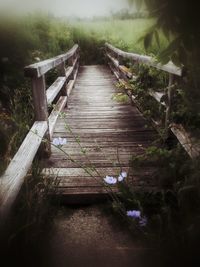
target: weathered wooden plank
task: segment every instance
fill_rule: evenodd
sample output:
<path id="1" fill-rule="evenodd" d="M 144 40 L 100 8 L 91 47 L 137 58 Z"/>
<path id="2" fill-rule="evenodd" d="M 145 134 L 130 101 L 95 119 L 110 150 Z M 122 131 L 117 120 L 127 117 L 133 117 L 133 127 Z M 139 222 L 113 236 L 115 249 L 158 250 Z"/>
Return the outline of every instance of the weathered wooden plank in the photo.
<path id="1" fill-rule="evenodd" d="M 42 76 L 38 78 L 34 77 L 32 80 L 32 85 L 33 99 L 34 111 L 35 117 L 35 121 L 48 121 L 48 107 L 47 103 L 46 92 L 45 78 L 46 77 Z M 46 142 L 45 144 L 44 142 L 40 149 L 42 155 L 49 155 L 50 153 L 50 146 L 49 142 Z M 50 141 L 49 130 L 49 128 L 46 133 L 45 138 Z"/>
<path id="2" fill-rule="evenodd" d="M 76 58 L 73 62 L 72 66 L 69 66 L 66 70 L 66 75 L 65 73 L 67 80 L 72 79 L 70 80 L 74 80 L 74 71 L 76 66 L 78 62 L 78 57 L 76 57 Z"/>
<path id="3" fill-rule="evenodd" d="M 127 78 L 132 79 L 133 77 L 133 73 L 129 70 L 131 69 L 126 68 L 128 67 L 121 65 L 120 64 L 119 69 Z"/>
<path id="4" fill-rule="evenodd" d="M 0 215 L 3 216 L 8 213 L 17 196 L 18 193 L 31 166 L 33 160 L 36 154 L 44 136 L 48 128 L 47 121 L 38 121 L 40 122 L 35 122 L 31 129 L 24 140 L 18 151 L 13 158 L 10 163 L 8 167 L 3 175 L 0 180 L 0 192 L 1 196 L 0 200 Z"/>
<path id="5" fill-rule="evenodd" d="M 193 159 L 197 158 L 200 154 L 200 144 L 198 140 L 194 137 L 193 137 L 191 133 L 186 131 L 182 125 L 178 124 L 172 124 L 170 127 L 170 128 L 173 133 L 177 138 L 180 143 L 191 158 Z"/>
<path id="6" fill-rule="evenodd" d="M 46 93 L 46 88 L 44 75 L 39 78 L 34 78 L 32 81 L 33 100 L 34 107 L 35 119 L 37 121 L 43 121 L 47 120 L 48 116 L 47 106 Z"/>
<path id="7" fill-rule="evenodd" d="M 107 151 L 108 152 L 112 154 L 112 151 L 117 151 L 122 154 L 130 151 L 134 153 L 135 152 L 142 151 L 148 146 L 152 144 L 155 139 L 155 137 L 151 136 L 151 139 L 147 139 L 141 138 L 139 136 L 135 139 L 136 138 L 128 138 L 128 140 L 126 140 L 126 138 L 117 139 L 113 139 L 112 136 L 107 138 L 95 139 L 91 137 L 79 138 L 79 143 L 78 145 L 76 139 L 72 136 L 70 137 L 64 134 L 62 134 L 59 136 L 67 138 L 67 144 L 63 146 L 63 148 L 72 153 L 73 152 L 73 150 L 75 154 L 78 148 L 80 152 L 80 145 L 81 143 L 81 147 L 90 152 L 95 151 L 95 153 L 102 153 Z M 52 155 L 59 154 L 60 154 L 58 150 L 58 154 L 56 148 L 52 148 Z M 89 141 L 87 140 L 90 139 Z"/>
<path id="8" fill-rule="evenodd" d="M 58 77 L 54 83 L 48 88 L 46 92 L 47 100 L 48 105 L 51 105 L 56 97 L 63 87 L 66 81 L 66 77 Z"/>
<path id="9" fill-rule="evenodd" d="M 100 177 L 92 178 L 94 177 L 73 177 L 73 179 L 69 177 L 65 177 L 61 179 L 59 184 L 58 187 L 63 187 L 68 188 L 72 187 L 77 188 L 75 187 L 82 188 L 86 187 L 86 183 L 88 188 L 91 187 L 98 187 L 105 185 L 102 178 Z M 149 179 L 150 182 L 149 176 L 140 176 L 136 175 L 138 176 L 132 176 L 126 179 L 126 181 L 128 184 L 137 183 L 137 185 L 143 184 L 144 186 L 144 181 L 145 179 L 147 184 Z M 116 188 L 116 186 L 115 185 L 110 188 Z"/>
<path id="10" fill-rule="evenodd" d="M 161 104 L 161 105 L 165 106 L 167 105 L 163 102 L 161 102 L 162 97 L 165 95 L 164 92 L 158 92 L 151 90 L 149 90 L 149 95 L 151 95 L 155 100 Z"/>
<path id="11" fill-rule="evenodd" d="M 53 58 L 42 61 L 38 63 L 33 64 L 26 67 L 25 66 L 24 73 L 25 71 L 25 76 L 30 77 L 40 77 L 50 70 L 51 69 L 56 67 L 64 62 L 70 58 L 77 52 L 79 48 L 78 45 L 74 45 L 72 49 L 71 49 L 66 53 Z"/>
<path id="12" fill-rule="evenodd" d="M 88 176 L 88 174 L 84 169 L 80 168 L 46 168 L 41 172 L 44 174 L 50 175 L 49 174 L 53 175 L 57 175 L 60 177 L 67 177 L 65 176 L 74 177 L 83 177 Z M 115 168 L 111 167 L 112 168 L 97 168 L 98 173 L 102 176 L 100 177 L 105 177 L 105 175 L 118 175 L 120 172 L 120 166 L 119 168 Z M 90 169 L 90 174 L 97 175 L 96 172 L 97 171 L 91 170 Z M 124 171 L 128 171 L 128 170 L 127 166 L 124 170 Z"/>
<path id="13" fill-rule="evenodd" d="M 115 67 L 115 68 L 119 69 L 119 61 L 113 57 L 108 53 L 106 53 L 107 56 L 111 61 Z"/>
<path id="14" fill-rule="evenodd" d="M 155 136 L 155 132 L 151 129 L 145 127 L 146 121 L 136 107 L 123 103 L 119 103 L 113 100 L 113 95 L 116 91 L 113 76 L 106 67 L 100 66 L 90 66 L 86 67 L 81 67 L 75 86 L 69 97 L 68 106 L 64 111 L 66 115 L 64 119 L 58 117 L 53 137 L 58 137 L 67 138 L 68 143 L 61 148 L 75 160 L 73 163 L 63 152 L 52 146 L 52 156 L 44 162 L 46 169 L 51 172 L 64 182 L 59 185 L 59 189 L 62 195 L 73 195 L 84 194 L 80 192 L 86 192 L 93 195 L 96 189 L 95 185 L 88 186 L 87 181 L 83 179 L 81 186 L 73 184 L 73 179 L 89 177 L 88 175 L 80 166 L 87 168 L 90 164 L 100 171 L 102 177 L 106 175 L 117 175 L 122 168 L 127 171 L 130 165 L 129 160 L 133 154 L 139 154 L 143 153 L 145 148 L 152 142 Z M 82 147 L 86 149 L 86 155 L 83 154 L 75 136 L 79 138 Z M 144 183 L 142 178 L 140 180 L 138 175 L 138 180 L 135 179 L 135 184 Z M 145 168 L 140 177 L 145 177 L 148 172 Z M 73 134 L 66 129 L 66 124 L 72 129 Z M 70 178 L 68 185 L 63 181 Z M 99 193 L 102 192 L 103 188 L 99 186 Z M 106 80 L 103 79 L 105 74 Z"/>
<path id="15" fill-rule="evenodd" d="M 121 133 L 127 133 L 131 134 L 135 132 L 136 131 L 135 129 L 123 128 L 125 129 L 119 128 L 112 128 L 106 129 L 108 128 L 90 129 L 84 128 L 78 129 L 74 130 L 76 129 L 71 128 L 72 132 L 77 135 L 82 134 L 94 134 L 98 135 L 99 134 L 103 134 L 108 133 L 112 135 L 113 132 L 115 131 L 116 134 Z M 60 132 L 63 128 L 64 127 L 56 127 L 55 132 Z M 146 127 L 144 126 L 138 129 L 138 130 L 143 131 L 141 130 L 145 131 Z"/>
<path id="16" fill-rule="evenodd" d="M 44 168 L 42 172 L 43 174 L 48 175 L 62 177 L 87 177 L 92 175 L 95 177 L 100 177 L 104 178 L 107 175 L 118 176 L 121 172 L 121 167 L 113 167 L 103 168 L 99 167 L 101 168 L 96 168 L 96 170 L 90 169 L 92 170 L 87 169 L 87 171 L 82 168 Z M 152 169 L 148 168 L 144 168 L 144 169 L 141 175 L 148 175 L 151 173 Z M 123 168 L 123 172 L 124 171 L 128 172 L 129 168 L 128 166 L 127 166 Z M 87 173 L 88 170 L 90 174 Z"/>
<path id="17" fill-rule="evenodd" d="M 55 126 L 56 122 L 61 111 L 62 110 L 63 110 L 67 102 L 67 96 L 61 96 L 58 101 L 55 108 L 52 111 L 48 119 L 49 125 L 49 130 L 50 138 L 52 138 L 53 133 Z"/>
<path id="18" fill-rule="evenodd" d="M 67 86 L 67 96 L 69 96 L 70 95 L 72 90 L 74 86 L 75 80 L 70 80 Z"/>
<path id="19" fill-rule="evenodd" d="M 105 161 L 99 160 L 94 161 L 90 162 L 90 165 L 87 160 L 83 161 L 82 159 L 78 160 L 75 159 L 75 162 L 72 162 L 68 160 L 62 161 L 64 160 L 60 160 L 55 157 L 54 160 L 48 161 L 44 166 L 44 168 L 47 164 L 47 168 L 50 164 L 52 168 L 76 168 L 81 162 L 81 166 L 84 168 L 86 168 L 92 165 L 96 167 L 94 168 L 100 168 L 117 167 L 129 167 L 130 165 L 127 158 L 126 162 L 125 160 L 119 163 L 117 160 L 112 162 Z M 52 158 L 53 160 L 53 157 Z"/>

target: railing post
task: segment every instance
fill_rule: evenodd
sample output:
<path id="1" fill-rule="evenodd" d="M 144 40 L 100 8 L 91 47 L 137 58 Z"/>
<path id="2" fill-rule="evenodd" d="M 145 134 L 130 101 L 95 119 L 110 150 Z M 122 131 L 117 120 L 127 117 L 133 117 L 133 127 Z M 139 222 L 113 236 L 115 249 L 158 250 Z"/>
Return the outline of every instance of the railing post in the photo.
<path id="1" fill-rule="evenodd" d="M 75 78 L 75 74 L 79 66 L 79 60 L 80 56 L 79 47 L 75 54 L 75 58 L 77 58 L 77 62 L 75 67 L 74 70 L 74 76 Z"/>
<path id="2" fill-rule="evenodd" d="M 35 121 L 47 121 L 48 124 L 48 108 L 46 96 L 46 93 L 45 78 L 43 74 L 41 77 L 36 77 L 32 78 L 32 82 L 33 100 L 35 117 Z M 42 156 L 50 156 L 51 151 L 50 138 L 49 134 L 49 130 L 47 130 L 47 132 L 45 135 L 44 140 L 46 140 L 46 142 L 43 142 L 40 149 L 40 152 Z"/>
<path id="3" fill-rule="evenodd" d="M 66 77 L 64 76 L 66 76 L 65 61 L 61 63 L 57 68 L 60 76 Z M 67 96 L 67 92 L 66 88 L 67 84 L 67 81 L 66 81 L 63 86 L 62 90 L 62 94 L 63 96 Z"/>
<path id="4" fill-rule="evenodd" d="M 46 96 L 45 81 L 44 76 L 42 76 L 38 78 L 36 77 L 32 79 L 33 100 L 34 106 L 35 120 L 38 121 L 43 121 L 47 119 L 47 105 Z"/>
<path id="5" fill-rule="evenodd" d="M 66 75 L 65 64 L 65 62 L 63 62 L 58 66 L 59 74 L 59 75 L 64 76 Z"/>
<path id="6" fill-rule="evenodd" d="M 168 129 L 170 121 L 171 108 L 172 94 L 172 85 L 174 81 L 174 75 L 170 73 L 169 76 L 169 81 L 167 94 L 168 100 L 166 111 L 165 124 L 165 129 L 168 136 L 168 130 L 170 129 Z"/>
<path id="7" fill-rule="evenodd" d="M 74 57 L 75 59 L 74 55 L 72 56 L 68 59 L 68 66 L 71 66 L 72 67 L 74 63 L 74 59 L 75 61 Z M 69 78 L 70 80 L 74 80 L 74 69 Z M 76 53 L 75 54 L 76 56 Z"/>

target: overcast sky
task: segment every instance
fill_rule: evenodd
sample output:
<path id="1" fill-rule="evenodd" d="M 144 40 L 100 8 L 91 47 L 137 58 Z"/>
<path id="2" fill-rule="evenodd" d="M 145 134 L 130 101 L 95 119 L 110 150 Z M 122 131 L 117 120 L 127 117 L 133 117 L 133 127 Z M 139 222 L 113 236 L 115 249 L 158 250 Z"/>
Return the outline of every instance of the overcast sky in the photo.
<path id="1" fill-rule="evenodd" d="M 110 13 L 110 11 L 114 11 L 119 10 L 123 8 L 128 8 L 127 0 L 0 0 L 0 10 L 6 9 L 10 12 L 16 11 L 19 12 L 28 12 L 37 10 L 41 10 L 47 12 L 52 13 L 57 16 L 73 16 L 73 15 L 81 17 L 91 17 L 97 15 L 106 15 Z"/>

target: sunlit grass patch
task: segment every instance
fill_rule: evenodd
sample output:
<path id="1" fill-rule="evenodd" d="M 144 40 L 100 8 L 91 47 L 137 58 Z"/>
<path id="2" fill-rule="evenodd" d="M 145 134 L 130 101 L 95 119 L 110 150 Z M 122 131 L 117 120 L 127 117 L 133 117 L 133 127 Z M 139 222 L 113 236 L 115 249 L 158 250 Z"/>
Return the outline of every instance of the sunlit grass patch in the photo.
<path id="1" fill-rule="evenodd" d="M 105 40 L 109 42 L 118 47 L 127 51 L 138 53 L 146 53 L 142 41 L 138 41 L 142 38 L 141 37 L 145 35 L 148 30 L 154 23 L 154 19 L 139 19 L 129 20 L 131 19 L 123 20 L 113 20 L 111 19 L 106 21 L 76 22 L 70 25 L 77 30 L 78 28 L 81 34 L 89 37 L 93 36 L 97 40 Z M 166 46 L 167 42 L 166 38 L 161 34 L 160 39 L 160 49 L 157 44 L 155 40 L 148 52 L 149 53 L 157 54 L 158 51 Z"/>
<path id="2" fill-rule="evenodd" d="M 112 99 L 120 103 L 125 103 L 129 102 L 130 99 L 129 99 L 128 95 L 127 95 L 123 93 L 117 93 L 113 95 Z"/>

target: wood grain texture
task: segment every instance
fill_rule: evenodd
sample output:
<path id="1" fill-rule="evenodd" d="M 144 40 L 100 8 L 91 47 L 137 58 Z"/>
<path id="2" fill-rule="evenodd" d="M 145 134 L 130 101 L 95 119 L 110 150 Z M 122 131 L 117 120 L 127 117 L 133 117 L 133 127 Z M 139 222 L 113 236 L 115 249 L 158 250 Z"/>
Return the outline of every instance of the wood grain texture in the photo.
<path id="1" fill-rule="evenodd" d="M 106 66 L 85 66 L 80 68 L 76 82 L 68 100 L 68 105 L 65 111 L 65 119 L 58 118 L 52 138 L 57 137 L 67 138 L 68 142 L 61 148 L 65 153 L 61 152 L 58 148 L 52 146 L 52 152 L 51 157 L 44 162 L 45 166 L 45 171 L 53 173 L 60 179 L 59 192 L 66 196 L 69 194 L 78 196 L 87 192 L 87 196 L 95 194 L 105 192 L 101 183 L 97 182 L 96 177 L 101 182 L 106 175 L 119 175 L 121 169 L 128 171 L 131 163 L 130 160 L 133 155 L 138 155 L 144 152 L 145 148 L 155 139 L 156 134 L 153 129 L 146 127 L 146 121 L 136 107 L 128 103 L 119 103 L 112 99 L 117 90 L 115 86 L 116 80 L 109 70 Z M 150 174 L 152 170 L 145 170 L 141 173 L 132 175 L 131 181 L 135 180 L 134 185 L 148 187 L 154 184 L 150 179 Z M 93 167 L 99 172 L 93 173 L 93 178 L 89 177 L 88 173 L 84 171 L 84 168 L 89 168 Z"/>
<path id="2" fill-rule="evenodd" d="M 38 121 L 43 121 L 47 120 L 48 116 L 48 112 L 46 94 L 45 76 L 41 76 L 40 78 L 33 78 L 32 81 L 33 100 L 34 106 L 35 120 Z"/>
<path id="3" fill-rule="evenodd" d="M 166 106 L 165 102 L 163 102 L 161 101 L 162 97 L 166 94 L 163 92 L 159 92 L 151 90 L 149 90 L 149 95 L 150 95 L 160 104 L 164 106 Z"/>
<path id="4" fill-rule="evenodd" d="M 183 126 L 180 124 L 172 124 L 170 127 L 170 128 L 173 133 L 177 138 L 180 143 L 191 158 L 194 159 L 198 157 L 199 157 L 200 153 L 200 146 L 199 141 L 195 138 L 191 132 L 185 130 Z"/>
<path id="5" fill-rule="evenodd" d="M 66 81 L 66 77 L 58 77 L 54 83 L 48 88 L 46 92 L 47 100 L 48 105 L 51 105 L 56 97 L 63 87 Z"/>
<path id="6" fill-rule="evenodd" d="M 52 138 L 53 133 L 56 123 L 56 122 L 61 111 L 63 110 L 67 103 L 67 96 L 61 96 L 58 101 L 55 107 L 52 111 L 48 119 L 49 125 L 49 130 L 50 138 Z"/>
<path id="7" fill-rule="evenodd" d="M 3 217 L 5 213 L 9 212 L 11 206 L 15 200 L 19 191 L 30 168 L 33 160 L 37 152 L 43 138 L 48 128 L 47 121 L 41 121 L 39 122 L 35 122 L 19 149 L 10 163 L 4 175 L 0 179 L 0 192 L 1 196 L 0 203 L 0 213 Z"/>

